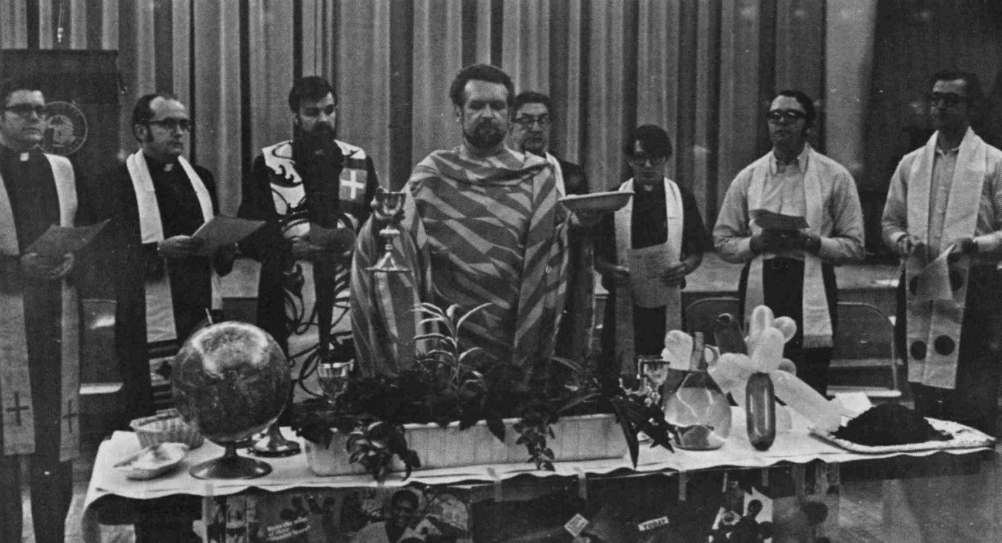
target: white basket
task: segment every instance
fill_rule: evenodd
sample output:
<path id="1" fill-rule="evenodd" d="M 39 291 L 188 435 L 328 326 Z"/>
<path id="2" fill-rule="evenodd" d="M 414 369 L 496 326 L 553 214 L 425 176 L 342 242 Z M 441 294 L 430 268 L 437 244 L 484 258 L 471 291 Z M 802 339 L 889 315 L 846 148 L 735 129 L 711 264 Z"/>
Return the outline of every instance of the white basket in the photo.
<path id="1" fill-rule="evenodd" d="M 174 409 L 170 409 L 158 414 L 133 420 L 130 425 L 136 433 L 141 447 L 149 447 L 163 443 L 184 443 L 191 449 L 196 449 L 204 443 L 204 437 L 181 419 L 179 413 Z"/>

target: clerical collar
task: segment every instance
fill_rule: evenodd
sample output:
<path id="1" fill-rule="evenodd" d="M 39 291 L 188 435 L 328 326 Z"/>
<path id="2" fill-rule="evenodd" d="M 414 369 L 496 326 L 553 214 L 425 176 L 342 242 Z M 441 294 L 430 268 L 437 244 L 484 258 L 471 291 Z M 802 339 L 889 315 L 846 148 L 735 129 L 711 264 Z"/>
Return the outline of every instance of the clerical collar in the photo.
<path id="1" fill-rule="evenodd" d="M 144 153 L 144 156 L 147 162 L 148 167 L 151 172 L 172 172 L 178 164 L 177 158 L 169 162 L 162 162 Z"/>
<path id="2" fill-rule="evenodd" d="M 0 145 L 0 150 L 2 150 L 2 154 L 9 158 L 7 160 L 15 160 L 22 163 L 30 161 L 31 157 L 32 151 L 23 151 Z"/>

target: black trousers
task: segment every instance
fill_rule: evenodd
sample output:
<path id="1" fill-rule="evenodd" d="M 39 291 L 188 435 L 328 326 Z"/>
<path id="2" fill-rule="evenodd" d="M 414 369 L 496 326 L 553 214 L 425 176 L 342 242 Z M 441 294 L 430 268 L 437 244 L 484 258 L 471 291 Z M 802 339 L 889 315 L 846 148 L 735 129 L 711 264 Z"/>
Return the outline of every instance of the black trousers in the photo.
<path id="1" fill-rule="evenodd" d="M 833 352 L 833 348 L 803 348 L 803 286 L 804 262 L 796 259 L 778 257 L 763 262 L 763 290 L 765 305 L 771 309 L 776 317 L 787 316 L 793 319 L 797 325 L 797 331 L 793 338 L 785 344 L 784 356 L 794 362 L 797 368 L 797 377 L 822 394 L 826 394 L 828 383 L 828 372 Z M 837 286 L 833 266 L 829 264 L 822 264 L 822 275 L 833 331 L 837 325 Z M 739 314 L 743 315 L 745 311 L 745 302 L 750 262 L 741 271 L 739 283 Z"/>
<path id="2" fill-rule="evenodd" d="M 58 446 L 55 451 L 48 451 L 43 454 L 28 455 L 32 517 L 36 543 L 57 543 L 65 541 L 65 521 L 72 498 L 72 462 L 59 462 Z M 0 456 L 0 541 L 16 543 L 22 541 L 23 517 L 21 494 L 21 474 L 19 456 Z"/>
<path id="3" fill-rule="evenodd" d="M 923 416 L 955 421 L 978 429 L 992 436 L 996 435 L 996 421 L 999 414 L 998 405 L 1002 375 L 1002 274 L 995 270 L 994 266 L 975 266 L 970 269 L 968 290 L 964 318 L 962 324 L 955 389 L 947 389 L 927 386 L 914 382 L 910 383 L 915 400 L 916 411 Z M 907 328 L 906 315 L 902 308 L 899 312 L 898 326 L 903 345 Z M 903 286 L 906 281 L 901 281 L 902 288 L 899 292 L 899 308 L 904 304 Z M 910 350 L 902 351 L 910 355 Z"/>

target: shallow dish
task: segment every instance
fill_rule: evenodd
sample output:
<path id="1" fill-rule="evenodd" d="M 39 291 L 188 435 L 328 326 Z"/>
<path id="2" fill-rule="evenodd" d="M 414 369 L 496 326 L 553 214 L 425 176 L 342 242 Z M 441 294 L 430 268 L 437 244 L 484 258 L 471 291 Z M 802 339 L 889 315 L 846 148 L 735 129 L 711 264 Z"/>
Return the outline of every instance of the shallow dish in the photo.
<path id="1" fill-rule="evenodd" d="M 995 442 L 994 438 L 976 429 L 955 422 L 931 418 L 925 418 L 933 428 L 946 433 L 952 437 L 948 441 L 933 441 L 896 445 L 868 446 L 842 439 L 828 433 L 822 433 L 812 429 L 812 433 L 824 440 L 850 451 L 865 454 L 882 454 L 900 452 L 913 452 L 920 451 L 992 447 Z"/>
<path id="2" fill-rule="evenodd" d="M 630 191 L 611 191 L 588 194 L 572 195 L 566 196 L 558 200 L 568 209 L 573 212 L 584 211 L 613 212 L 623 207 L 632 197 L 634 193 Z"/>
<path id="3" fill-rule="evenodd" d="M 138 452 L 124 459 L 114 466 L 122 470 L 128 479 L 145 480 L 161 476 L 176 468 L 184 458 L 190 448 L 186 444 L 178 443 L 164 443 L 144 448 Z"/>

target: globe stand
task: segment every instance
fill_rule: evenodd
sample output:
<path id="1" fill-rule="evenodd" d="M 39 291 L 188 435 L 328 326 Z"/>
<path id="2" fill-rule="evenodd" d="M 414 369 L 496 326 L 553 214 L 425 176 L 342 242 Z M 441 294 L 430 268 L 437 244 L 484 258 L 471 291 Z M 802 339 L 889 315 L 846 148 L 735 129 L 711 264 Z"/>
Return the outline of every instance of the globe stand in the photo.
<path id="1" fill-rule="evenodd" d="M 265 436 L 248 449 L 248 452 L 256 456 L 267 457 L 281 457 L 292 456 L 300 453 L 301 448 L 298 442 L 286 440 L 281 432 L 277 421 L 270 426 Z"/>
<path id="2" fill-rule="evenodd" d="M 190 468 L 189 472 L 192 477 L 199 479 L 250 479 L 262 477 L 271 473 L 272 468 L 268 463 L 255 459 L 239 456 L 236 451 L 236 445 L 228 442 L 225 446 L 224 456 L 198 464 Z"/>

